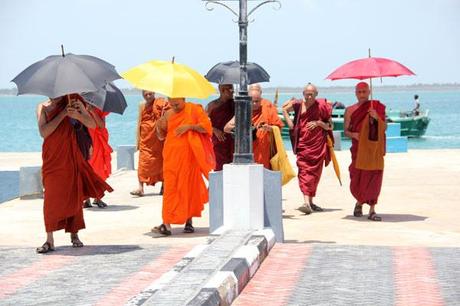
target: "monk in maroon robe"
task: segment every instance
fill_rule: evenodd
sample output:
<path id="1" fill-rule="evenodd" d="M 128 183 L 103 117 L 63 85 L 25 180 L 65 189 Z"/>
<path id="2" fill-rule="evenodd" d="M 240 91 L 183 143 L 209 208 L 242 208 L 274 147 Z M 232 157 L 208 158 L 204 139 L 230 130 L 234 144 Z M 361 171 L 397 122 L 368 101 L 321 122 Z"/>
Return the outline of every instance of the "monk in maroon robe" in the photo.
<path id="1" fill-rule="evenodd" d="M 234 140 L 231 134 L 224 132 L 224 126 L 234 115 L 233 85 L 229 84 L 221 84 L 219 87 L 220 97 L 207 105 L 206 110 L 211 121 L 213 129 L 213 134 L 212 139 L 216 160 L 216 166 L 214 170 L 218 171 L 222 170 L 224 164 L 231 163 L 233 159 L 234 145 Z"/>
<path id="2" fill-rule="evenodd" d="M 316 195 L 316 191 L 322 174 L 323 164 L 327 166 L 331 160 L 327 144 L 327 136 L 332 130 L 332 124 L 331 117 L 332 109 L 325 99 L 316 99 L 318 92 L 316 87 L 312 84 L 308 84 L 303 90 L 304 99 L 300 100 L 292 99 L 283 104 L 283 114 L 290 129 L 293 129 L 295 124 L 299 129 L 296 151 L 299 186 L 304 196 L 304 204 L 297 209 L 309 215 L 312 211 L 321 211 L 324 209 L 313 203 L 313 199 Z M 294 122 L 290 118 L 288 113 L 292 111 L 296 112 Z"/>
<path id="3" fill-rule="evenodd" d="M 85 228 L 83 216 L 83 201 L 89 197 L 102 198 L 105 191 L 112 191 L 111 187 L 101 178 L 96 174 L 86 159 L 77 141 L 77 126 L 80 130 L 84 125 L 88 128 L 96 128 L 95 122 L 77 95 L 77 98 L 72 98 L 69 104 L 66 97 L 56 98 L 40 104 L 37 109 L 37 115 L 40 134 L 44 139 L 42 151 L 43 164 L 42 171 L 44 190 L 44 217 L 47 240 L 41 247 L 37 248 L 37 253 L 45 253 L 54 250 L 54 243 L 53 232 L 63 229 L 70 234 L 73 247 L 82 247 L 83 245 L 78 236 L 78 230 Z"/>
<path id="4" fill-rule="evenodd" d="M 355 91 L 358 102 L 348 107 L 345 112 L 344 121 L 344 127 L 345 135 L 352 139 L 351 153 L 352 157 L 352 161 L 349 167 L 350 177 L 350 189 L 352 194 L 356 201 L 354 212 L 354 216 L 359 217 L 363 216 L 362 209 L 362 204 L 370 204 L 369 219 L 375 221 L 381 221 L 381 217 L 376 214 L 375 209 L 381 189 L 383 176 L 383 169 L 375 170 L 365 170 L 357 168 L 356 163 L 358 156 L 358 152 L 362 139 L 360 133 L 363 126 L 366 120 L 375 120 L 381 126 L 377 127 L 383 132 L 381 139 L 385 145 L 385 137 L 384 132 L 386 128 L 385 117 L 385 105 L 376 100 L 369 101 L 370 91 L 368 84 L 364 82 L 360 82 L 356 87 Z"/>

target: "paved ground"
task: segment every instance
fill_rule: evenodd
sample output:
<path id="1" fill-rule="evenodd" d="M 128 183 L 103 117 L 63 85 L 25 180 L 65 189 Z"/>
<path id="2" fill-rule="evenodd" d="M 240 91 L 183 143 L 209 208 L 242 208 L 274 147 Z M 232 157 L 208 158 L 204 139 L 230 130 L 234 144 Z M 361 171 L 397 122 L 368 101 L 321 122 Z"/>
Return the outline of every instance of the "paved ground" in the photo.
<path id="1" fill-rule="evenodd" d="M 131 298 L 139 293 L 163 274 L 168 271 L 191 249 L 192 245 L 169 246 L 161 245 L 152 246 L 126 245 L 108 245 L 104 246 L 89 246 L 79 249 L 73 249 L 69 247 L 61 247 L 49 255 L 37 256 L 32 248 L 0 248 L 0 305 L 123 305 Z"/>
<path id="2" fill-rule="evenodd" d="M 417 305 L 460 305 L 460 248 L 389 247 L 369 246 L 345 246 L 314 244 L 277 244 L 274 248 L 257 273 L 234 303 L 238 306 L 259 305 L 269 306 L 282 305 L 396 305 L 400 306 Z"/>
<path id="3" fill-rule="evenodd" d="M 307 303 L 329 305 L 410 305 L 414 301 L 419 305 L 460 305 L 460 259 L 460 223 L 458 219 L 458 187 L 460 183 L 460 150 L 415 150 L 407 153 L 387 155 L 383 186 L 378 211 L 384 218 L 384 222 L 371 222 L 364 218 L 351 217 L 354 202 L 348 190 L 348 177 L 349 151 L 336 152 L 341 166 L 344 187 L 340 187 L 330 167 L 324 169 L 318 192 L 317 203 L 325 208 L 325 212 L 305 216 L 295 209 L 303 202 L 296 178 L 283 188 L 284 225 L 286 244 L 277 245 L 238 301 L 239 305 L 303 305 Z M 110 208 L 85 210 L 86 229 L 79 234 L 86 247 L 78 251 L 69 247 L 69 237 L 62 232 L 56 233 L 55 241 L 58 251 L 49 256 L 41 256 L 34 253 L 35 248 L 43 243 L 45 237 L 41 199 L 27 200 L 14 199 L 0 204 L 0 305 L 31 305 L 43 303 L 62 305 L 86 305 L 106 301 L 112 305 L 124 305 L 128 295 L 133 296 L 143 289 L 148 278 L 151 283 L 163 271 L 167 271 L 194 245 L 206 242 L 208 235 L 208 210 L 203 211 L 203 217 L 194 221 L 198 232 L 192 235 L 181 234 L 182 226 L 175 227 L 171 238 L 152 239 L 150 228 L 161 223 L 161 198 L 158 186 L 148 188 L 146 197 L 136 198 L 129 195 L 129 191 L 136 187 L 136 172 L 129 171 L 115 174 L 108 181 L 116 190 L 106 198 Z M 0 153 L 0 170 L 16 170 L 21 166 L 40 166 L 40 153 Z"/>

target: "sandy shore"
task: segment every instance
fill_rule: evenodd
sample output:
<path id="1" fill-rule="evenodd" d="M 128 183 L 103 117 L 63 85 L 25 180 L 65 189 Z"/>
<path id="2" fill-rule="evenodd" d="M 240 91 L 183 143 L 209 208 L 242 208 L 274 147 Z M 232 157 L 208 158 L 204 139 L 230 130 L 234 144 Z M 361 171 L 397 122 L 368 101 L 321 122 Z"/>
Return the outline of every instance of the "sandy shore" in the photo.
<path id="1" fill-rule="evenodd" d="M 407 153 L 387 154 L 383 188 L 377 210 L 383 217 L 384 222 L 370 222 L 365 217 L 357 219 L 352 216 L 354 201 L 349 191 L 348 166 L 350 162 L 350 153 L 346 151 L 336 152 L 340 163 L 344 186 L 340 187 L 331 167 L 324 169 L 318 191 L 317 203 L 327 211 L 306 216 L 295 209 L 303 202 L 296 178 L 283 187 L 283 197 L 285 237 L 287 242 L 380 245 L 412 245 L 449 247 L 460 246 L 460 225 L 457 214 L 459 201 L 457 194 L 460 184 L 460 149 L 448 149 L 444 150 L 412 150 Z M 136 198 L 129 195 L 129 191 L 136 187 L 137 179 L 135 170 L 115 173 L 108 181 L 116 190 L 105 198 L 111 206 L 105 210 L 94 208 L 84 211 L 87 229 L 81 232 L 82 239 L 89 244 L 119 244 L 180 243 L 192 240 L 204 241 L 207 235 L 208 217 L 207 208 L 203 213 L 203 218 L 195 220 L 195 224 L 199 231 L 192 236 L 183 236 L 180 226 L 176 227 L 176 235 L 171 238 L 152 239 L 149 233 L 151 227 L 161 222 L 161 198 L 158 194 L 159 186 L 146 189 L 148 196 Z M 15 245 L 34 246 L 40 244 L 44 238 L 44 229 L 42 213 L 42 199 L 24 200 L 15 199 L 0 204 L 0 245 Z M 16 170 L 23 166 L 36 166 L 41 164 L 41 154 L 37 153 L 0 153 L 0 170 Z M 68 236 L 61 231 L 56 234 L 56 244 L 68 244 Z M 294 165 L 295 158 L 290 152 L 290 158 Z"/>

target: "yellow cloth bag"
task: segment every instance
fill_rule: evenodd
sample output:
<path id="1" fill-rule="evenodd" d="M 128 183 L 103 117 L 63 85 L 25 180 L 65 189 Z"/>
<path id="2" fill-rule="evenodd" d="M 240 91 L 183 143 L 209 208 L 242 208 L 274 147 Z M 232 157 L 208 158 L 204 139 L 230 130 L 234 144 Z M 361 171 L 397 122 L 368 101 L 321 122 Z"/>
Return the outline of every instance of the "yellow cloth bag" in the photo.
<path id="1" fill-rule="evenodd" d="M 273 126 L 273 136 L 276 146 L 277 153 L 270 159 L 270 163 L 273 171 L 281 171 L 281 177 L 282 185 L 287 184 L 290 180 L 296 176 L 296 174 L 293 169 L 289 161 L 283 142 L 280 130 L 278 126 Z"/>
<path id="2" fill-rule="evenodd" d="M 370 128 L 369 117 L 365 117 L 359 136 L 358 148 L 357 153 L 356 164 L 356 168 L 362 170 L 384 170 L 385 140 L 385 122 L 379 118 L 378 118 L 377 122 L 378 126 L 378 139 L 374 141 L 368 139 L 369 131 Z"/>

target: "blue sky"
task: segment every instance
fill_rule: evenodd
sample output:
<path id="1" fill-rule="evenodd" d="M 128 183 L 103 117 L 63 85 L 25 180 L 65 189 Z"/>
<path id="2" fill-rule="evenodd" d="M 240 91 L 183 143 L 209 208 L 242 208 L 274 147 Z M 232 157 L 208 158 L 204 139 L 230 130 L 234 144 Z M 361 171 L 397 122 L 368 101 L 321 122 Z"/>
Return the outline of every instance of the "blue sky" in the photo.
<path id="1" fill-rule="evenodd" d="M 331 81 L 323 79 L 337 67 L 351 60 L 367 56 L 368 47 L 372 49 L 373 56 L 393 58 L 411 68 L 418 75 L 414 77 L 386 78 L 382 82 L 387 85 L 399 84 L 460 82 L 460 0 L 280 0 L 282 6 L 280 10 L 275 10 L 269 5 L 263 6 L 253 14 L 254 21 L 249 25 L 249 60 L 260 64 L 271 74 L 271 82 L 266 86 L 301 86 L 309 81 L 321 86 L 350 85 L 355 81 Z M 169 60 L 174 55 L 177 62 L 186 64 L 205 74 L 216 62 L 238 59 L 238 29 L 229 12 L 217 5 L 213 11 L 207 11 L 202 0 L 68 0 L 0 0 L 0 88 L 14 87 L 10 80 L 30 64 L 49 55 L 60 53 L 60 43 L 65 45 L 66 52 L 95 55 L 113 63 L 120 72 L 151 59 Z M 120 87 L 128 87 L 127 83 L 119 82 Z"/>

